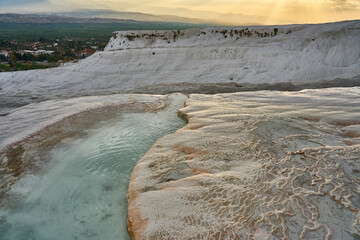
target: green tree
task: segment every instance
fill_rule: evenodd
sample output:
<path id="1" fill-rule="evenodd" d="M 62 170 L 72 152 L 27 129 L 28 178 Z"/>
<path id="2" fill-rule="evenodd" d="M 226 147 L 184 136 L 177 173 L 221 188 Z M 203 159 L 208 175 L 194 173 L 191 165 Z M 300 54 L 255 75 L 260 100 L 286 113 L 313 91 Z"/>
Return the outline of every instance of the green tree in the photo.
<path id="1" fill-rule="evenodd" d="M 278 28 L 274 28 L 274 35 L 275 37 L 278 33 L 279 28 L 278 30 Z"/>
<path id="2" fill-rule="evenodd" d="M 1 62 L 5 62 L 9 60 L 8 59 L 5 55 L 0 55 L 0 60 Z"/>

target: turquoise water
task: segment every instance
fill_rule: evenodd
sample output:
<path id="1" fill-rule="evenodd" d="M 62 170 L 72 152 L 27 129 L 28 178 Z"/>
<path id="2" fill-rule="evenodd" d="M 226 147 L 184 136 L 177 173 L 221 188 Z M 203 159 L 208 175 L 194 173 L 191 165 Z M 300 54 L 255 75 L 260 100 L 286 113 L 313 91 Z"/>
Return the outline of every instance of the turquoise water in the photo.
<path id="1" fill-rule="evenodd" d="M 41 175 L 29 175 L 20 180 L 11 190 L 12 194 L 17 200 L 15 206 L 7 207 L 2 206 L 0 210 L 0 239 L 13 240 L 50 240 L 95 239 L 109 240 L 116 239 L 124 240 L 129 239 L 126 228 L 127 203 L 126 199 L 129 177 L 135 164 L 157 139 L 182 127 L 186 123 L 181 119 L 177 117 L 175 109 L 157 113 L 123 113 L 120 118 L 107 123 L 103 127 L 91 131 L 88 137 L 71 141 L 60 148 L 54 150 L 50 161 Z M 14 200 L 8 198 L 9 202 Z"/>

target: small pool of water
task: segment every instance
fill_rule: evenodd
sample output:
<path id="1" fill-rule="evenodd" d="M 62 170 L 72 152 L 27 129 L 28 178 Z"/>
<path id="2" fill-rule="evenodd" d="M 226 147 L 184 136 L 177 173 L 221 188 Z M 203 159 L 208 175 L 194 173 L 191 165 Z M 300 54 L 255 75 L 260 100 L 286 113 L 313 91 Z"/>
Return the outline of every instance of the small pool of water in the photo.
<path id="1" fill-rule="evenodd" d="M 157 139 L 184 126 L 185 122 L 177 117 L 176 110 L 182 106 L 180 105 L 158 113 L 124 113 L 117 119 L 96 130 L 92 130 L 88 137 L 71 141 L 60 148 L 54 150 L 51 159 L 44 169 L 43 174 L 37 175 L 28 175 L 24 177 L 12 187 L 11 192 L 15 199 L 8 199 L 7 202 L 17 202 L 10 207 L 0 206 L 0 240 L 64 240 L 79 239 L 124 240 L 129 239 L 126 228 L 127 206 L 126 197 L 129 179 L 132 169 L 140 158 L 153 144 Z"/>

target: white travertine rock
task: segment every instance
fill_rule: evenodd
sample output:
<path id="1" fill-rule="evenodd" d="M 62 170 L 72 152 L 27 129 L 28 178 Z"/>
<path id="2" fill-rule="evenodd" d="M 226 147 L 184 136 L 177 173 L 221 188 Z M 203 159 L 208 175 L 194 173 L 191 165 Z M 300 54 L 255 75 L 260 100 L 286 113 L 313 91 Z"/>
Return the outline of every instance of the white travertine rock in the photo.
<path id="1" fill-rule="evenodd" d="M 7 146 L 17 142 L 20 142 L 37 132 L 44 130 L 47 127 L 60 122 L 70 117 L 86 112 L 96 111 L 97 109 L 106 108 L 113 106 L 118 106 L 124 108 L 130 107 L 136 109 L 140 109 L 150 111 L 155 111 L 168 105 L 173 101 L 180 96 L 185 97 L 181 94 L 160 95 L 130 94 L 113 94 L 115 95 L 99 96 L 91 96 L 61 100 L 54 100 L 44 101 L 40 103 L 32 104 L 16 109 L 9 114 L 1 117 L 0 134 L 0 152 Z"/>
<path id="2" fill-rule="evenodd" d="M 335 89 L 309 90 L 298 92 L 278 92 L 264 91 L 253 93 L 243 93 L 208 95 L 191 95 L 184 108 L 180 110 L 180 114 L 188 119 L 188 124 L 182 129 L 159 140 L 138 163 L 131 176 L 128 199 L 128 229 L 132 239 L 354 239 L 360 237 L 360 201 L 360 145 L 355 143 L 357 135 L 347 134 L 351 129 L 357 129 L 360 122 L 360 88 L 339 88 Z"/>
<path id="3" fill-rule="evenodd" d="M 182 31 L 135 31 L 115 32 L 104 52 L 97 52 L 92 56 L 77 63 L 73 63 L 52 69 L 18 72 L 0 73 L 0 94 L 54 99 L 55 98 L 81 96 L 87 94 L 106 94 L 127 91 L 155 84 L 175 84 L 244 83 L 255 83 L 301 82 L 312 83 L 316 81 L 328 81 L 338 79 L 342 81 L 360 76 L 360 20 L 334 23 L 310 25 L 269 26 L 247 27 L 215 27 L 200 29 L 193 29 Z M 167 90 L 172 91 L 170 86 Z"/>

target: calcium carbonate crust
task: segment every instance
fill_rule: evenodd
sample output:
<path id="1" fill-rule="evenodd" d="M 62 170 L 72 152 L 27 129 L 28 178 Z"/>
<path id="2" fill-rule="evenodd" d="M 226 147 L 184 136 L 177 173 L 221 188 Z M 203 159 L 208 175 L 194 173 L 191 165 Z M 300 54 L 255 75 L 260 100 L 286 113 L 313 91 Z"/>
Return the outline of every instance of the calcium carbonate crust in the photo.
<path id="1" fill-rule="evenodd" d="M 186 126 L 175 133 L 159 139 L 135 167 L 130 179 L 128 199 L 128 229 L 132 239 L 295 239 L 354 239 L 360 237 L 360 162 L 360 141 L 358 140 L 360 119 L 360 88 L 339 89 L 309 90 L 294 93 L 280 92 L 267 92 L 208 95 L 191 95 L 184 108 L 179 113 L 189 121 Z"/>

